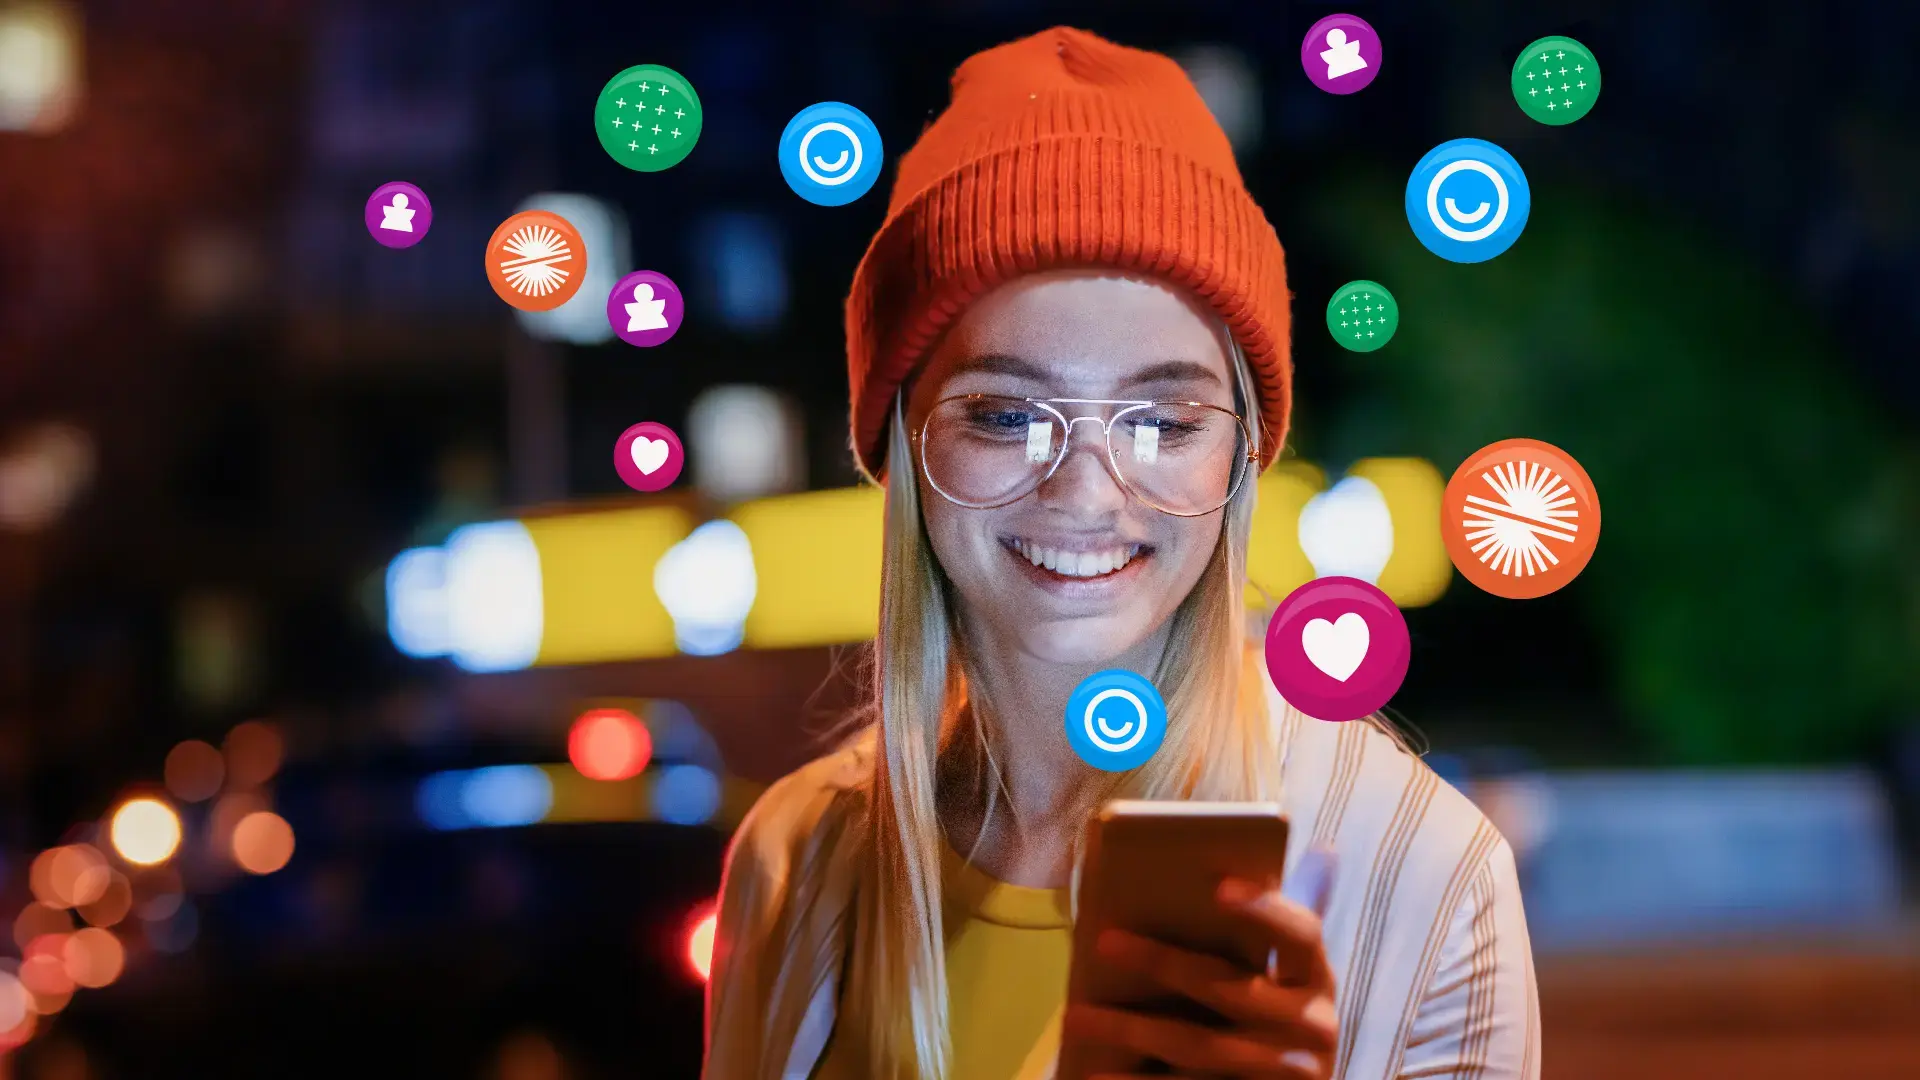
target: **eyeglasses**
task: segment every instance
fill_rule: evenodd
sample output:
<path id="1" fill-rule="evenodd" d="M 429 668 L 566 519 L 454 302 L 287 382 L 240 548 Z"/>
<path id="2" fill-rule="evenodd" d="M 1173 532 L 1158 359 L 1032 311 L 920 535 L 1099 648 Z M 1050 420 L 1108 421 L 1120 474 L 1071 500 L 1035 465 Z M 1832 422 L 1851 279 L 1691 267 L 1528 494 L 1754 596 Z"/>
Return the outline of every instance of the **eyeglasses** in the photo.
<path id="1" fill-rule="evenodd" d="M 1060 398 L 1040 399 L 971 393 L 939 400 L 912 435 L 927 482 L 947 500 L 964 507 L 986 509 L 1007 505 L 1032 492 L 1053 475 L 1066 456 L 1073 426 L 1085 419 L 1101 424 L 1109 470 L 1125 490 L 1159 511 L 1182 517 L 1202 516 L 1225 506 L 1254 468 L 1251 433 L 1242 417 L 1228 409 L 1191 401 L 1140 401 Z M 1075 406 L 1072 417 L 1060 407 Z M 1091 415 L 1082 406 L 1098 407 Z"/>

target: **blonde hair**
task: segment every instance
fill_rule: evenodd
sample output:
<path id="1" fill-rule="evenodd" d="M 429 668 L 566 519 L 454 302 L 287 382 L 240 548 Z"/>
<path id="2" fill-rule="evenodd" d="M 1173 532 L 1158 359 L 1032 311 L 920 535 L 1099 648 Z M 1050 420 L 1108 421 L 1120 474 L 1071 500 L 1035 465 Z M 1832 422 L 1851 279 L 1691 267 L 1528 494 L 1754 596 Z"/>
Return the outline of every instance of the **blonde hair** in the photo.
<path id="1" fill-rule="evenodd" d="M 963 710 L 975 715 L 971 730 L 993 772 L 986 703 L 958 631 L 952 595 L 926 535 L 907 427 L 897 409 L 888 454 L 881 614 L 872 667 L 873 695 L 861 741 L 872 749 L 864 819 L 847 837 L 860 857 L 845 1001 L 863 1003 L 867 1030 L 845 1032 L 866 1042 L 865 1056 L 875 1076 L 944 1080 L 950 1069 L 941 869 L 944 838 L 936 804 L 937 761 L 947 739 L 966 736 L 958 721 Z M 1278 799 L 1278 751 L 1258 657 L 1248 649 L 1245 601 L 1247 548 L 1257 485 L 1250 474 L 1225 509 L 1219 541 L 1197 584 L 1172 615 L 1167 647 L 1152 678 L 1166 700 L 1169 720 L 1164 744 L 1148 763 L 1111 781 L 1104 797 L 1218 800 Z M 1245 360 L 1235 342 L 1230 346 L 1238 399 L 1255 401 Z M 1257 419 L 1252 425 L 1257 453 L 1261 436 Z"/>

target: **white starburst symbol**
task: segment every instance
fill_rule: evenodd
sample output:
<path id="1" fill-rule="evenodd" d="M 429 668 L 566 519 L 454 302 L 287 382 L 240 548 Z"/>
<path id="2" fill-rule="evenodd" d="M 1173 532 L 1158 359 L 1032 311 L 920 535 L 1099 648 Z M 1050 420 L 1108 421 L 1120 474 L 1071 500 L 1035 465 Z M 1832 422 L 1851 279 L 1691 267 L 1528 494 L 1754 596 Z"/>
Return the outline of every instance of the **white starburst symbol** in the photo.
<path id="1" fill-rule="evenodd" d="M 500 266 L 503 275 L 511 287 L 522 294 L 539 297 L 548 295 L 562 287 L 569 276 L 569 270 L 557 264 L 570 263 L 573 257 L 568 242 L 556 230 L 544 225 L 526 225 L 515 231 L 504 245 L 505 251 L 515 257 L 502 260 Z"/>
<path id="2" fill-rule="evenodd" d="M 1507 462 L 1486 471 L 1480 476 L 1498 496 L 1497 501 L 1470 494 L 1465 497 L 1463 529 L 1479 562 L 1506 576 L 1534 576 L 1560 563 L 1546 540 L 1574 543 L 1579 513 L 1569 485 L 1549 467 L 1533 462 Z"/>

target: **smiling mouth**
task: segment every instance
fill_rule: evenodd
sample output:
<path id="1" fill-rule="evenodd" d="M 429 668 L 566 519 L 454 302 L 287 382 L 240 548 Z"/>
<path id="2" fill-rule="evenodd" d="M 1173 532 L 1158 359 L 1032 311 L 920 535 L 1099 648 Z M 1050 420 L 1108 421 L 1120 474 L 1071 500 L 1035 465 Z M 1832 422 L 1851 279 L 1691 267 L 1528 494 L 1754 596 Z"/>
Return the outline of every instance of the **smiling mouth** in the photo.
<path id="1" fill-rule="evenodd" d="M 1093 550 L 1069 551 L 1017 537 L 1003 537 L 1000 542 L 1009 552 L 1030 562 L 1033 566 L 1058 578 L 1069 580 L 1098 580 L 1118 573 L 1130 565 L 1151 556 L 1154 547 L 1144 544 L 1118 544 Z"/>

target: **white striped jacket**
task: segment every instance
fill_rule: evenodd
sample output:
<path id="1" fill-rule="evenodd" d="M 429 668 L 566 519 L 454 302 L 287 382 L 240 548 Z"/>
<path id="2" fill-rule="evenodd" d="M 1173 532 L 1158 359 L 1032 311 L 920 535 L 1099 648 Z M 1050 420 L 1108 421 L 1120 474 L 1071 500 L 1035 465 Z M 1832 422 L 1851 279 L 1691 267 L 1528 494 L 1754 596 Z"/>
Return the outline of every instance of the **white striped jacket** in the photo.
<path id="1" fill-rule="evenodd" d="M 1270 702 L 1283 752 L 1282 800 L 1296 836 L 1333 849 L 1338 859 L 1323 932 L 1335 980 L 1341 1035 L 1334 1080 L 1537 1080 L 1541 1069 L 1540 1028 L 1533 962 L 1513 855 L 1504 838 L 1470 801 L 1377 729 L 1362 723 L 1333 724 L 1303 717 L 1272 693 Z M 711 1080 L 805 1080 L 815 1068 L 835 1019 L 839 941 L 848 884 L 833 873 L 794 875 L 793 868 L 823 858 L 841 822 L 836 795 L 855 786 L 868 766 L 847 750 L 814 762 L 770 787 L 743 823 L 729 853 L 708 998 L 706 1079 Z M 789 881 L 818 881 L 806 896 L 791 895 Z M 1295 839 L 1288 868 L 1308 847 Z"/>

